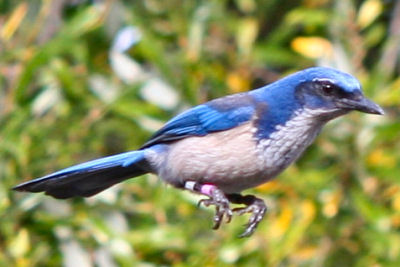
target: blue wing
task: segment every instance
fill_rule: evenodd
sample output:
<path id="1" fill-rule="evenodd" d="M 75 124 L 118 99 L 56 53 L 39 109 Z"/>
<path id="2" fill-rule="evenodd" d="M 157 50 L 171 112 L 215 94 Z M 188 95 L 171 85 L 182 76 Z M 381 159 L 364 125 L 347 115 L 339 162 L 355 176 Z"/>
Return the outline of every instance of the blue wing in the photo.
<path id="1" fill-rule="evenodd" d="M 153 135 L 151 139 L 142 146 L 142 149 L 156 144 L 174 141 L 185 138 L 189 136 L 203 136 L 209 133 L 219 131 L 230 129 L 250 120 L 255 112 L 256 106 L 253 97 L 247 93 L 241 93 L 217 99 L 195 107 L 177 116 L 171 120 L 162 128 Z"/>

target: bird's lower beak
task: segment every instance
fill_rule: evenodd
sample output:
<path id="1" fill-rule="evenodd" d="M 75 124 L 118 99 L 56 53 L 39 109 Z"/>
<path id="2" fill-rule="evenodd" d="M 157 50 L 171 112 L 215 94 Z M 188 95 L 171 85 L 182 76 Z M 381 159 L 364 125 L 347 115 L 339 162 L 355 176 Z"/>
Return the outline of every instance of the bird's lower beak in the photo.
<path id="1" fill-rule="evenodd" d="M 362 99 L 356 100 L 351 100 L 347 99 L 341 103 L 343 107 L 353 110 L 357 110 L 362 112 L 371 114 L 384 115 L 384 111 L 379 105 L 368 99 L 364 97 L 360 98 Z"/>

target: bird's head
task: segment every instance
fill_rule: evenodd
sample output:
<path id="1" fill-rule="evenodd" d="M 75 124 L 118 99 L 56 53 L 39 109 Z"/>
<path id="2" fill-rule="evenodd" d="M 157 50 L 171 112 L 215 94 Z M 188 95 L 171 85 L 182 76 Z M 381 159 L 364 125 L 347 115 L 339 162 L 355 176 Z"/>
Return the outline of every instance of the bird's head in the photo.
<path id="1" fill-rule="evenodd" d="M 300 105 L 305 109 L 316 112 L 322 118 L 331 119 L 354 110 L 372 114 L 377 114 L 381 115 L 385 113 L 381 107 L 364 96 L 359 81 L 351 75 L 334 69 L 322 67 L 315 67 L 301 71 L 290 76 L 296 80 L 295 93 L 296 98 Z"/>

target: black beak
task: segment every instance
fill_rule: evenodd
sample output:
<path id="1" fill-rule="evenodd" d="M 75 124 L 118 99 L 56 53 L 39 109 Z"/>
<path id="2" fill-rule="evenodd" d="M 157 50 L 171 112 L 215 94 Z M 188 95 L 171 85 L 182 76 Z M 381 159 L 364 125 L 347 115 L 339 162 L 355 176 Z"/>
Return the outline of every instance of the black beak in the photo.
<path id="1" fill-rule="evenodd" d="M 340 102 L 340 106 L 343 108 L 360 111 L 365 113 L 381 115 L 384 115 L 384 111 L 379 105 L 368 99 L 363 96 L 362 97 L 356 100 L 350 99 L 342 99 Z"/>

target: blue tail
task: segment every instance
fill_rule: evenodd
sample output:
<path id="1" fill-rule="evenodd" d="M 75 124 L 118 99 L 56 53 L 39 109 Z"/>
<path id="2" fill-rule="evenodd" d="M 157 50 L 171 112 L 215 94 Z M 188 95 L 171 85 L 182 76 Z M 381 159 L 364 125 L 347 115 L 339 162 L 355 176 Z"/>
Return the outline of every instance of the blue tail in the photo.
<path id="1" fill-rule="evenodd" d="M 147 162 L 145 158 L 143 149 L 124 153 L 95 160 L 73 166 L 51 174 L 46 176 L 29 181 L 16 186 L 13 189 L 18 191 L 43 192 L 54 197 L 63 199 L 77 196 L 88 197 L 98 193 L 113 185 L 129 178 L 144 174 L 148 172 L 147 167 Z"/>

